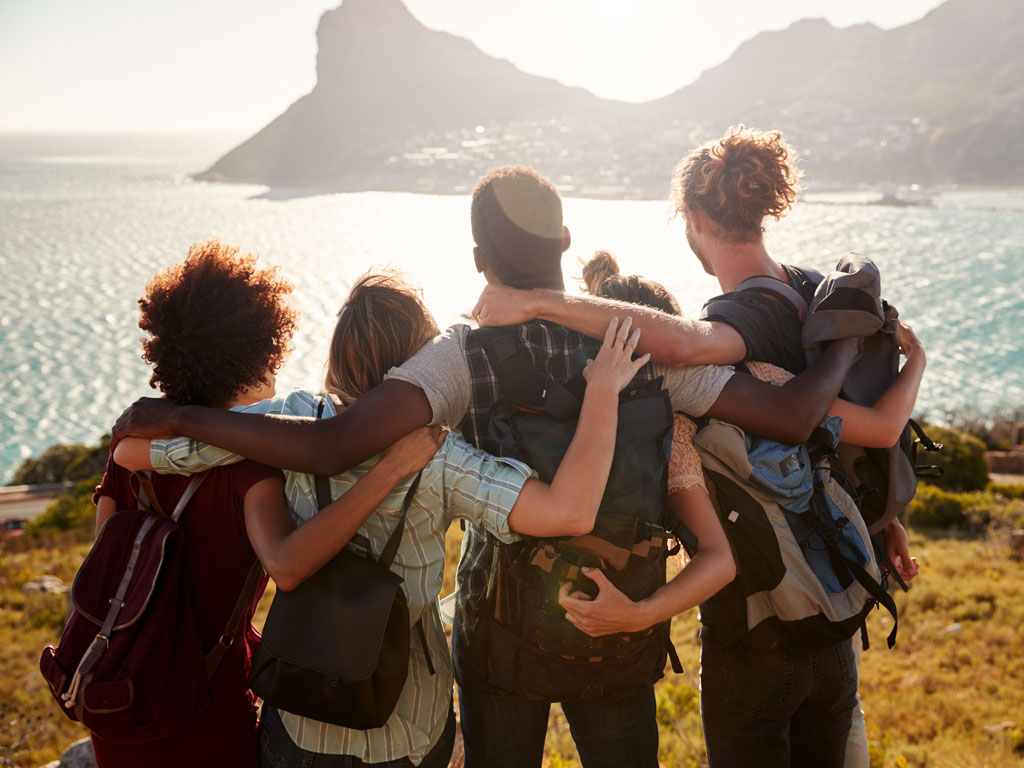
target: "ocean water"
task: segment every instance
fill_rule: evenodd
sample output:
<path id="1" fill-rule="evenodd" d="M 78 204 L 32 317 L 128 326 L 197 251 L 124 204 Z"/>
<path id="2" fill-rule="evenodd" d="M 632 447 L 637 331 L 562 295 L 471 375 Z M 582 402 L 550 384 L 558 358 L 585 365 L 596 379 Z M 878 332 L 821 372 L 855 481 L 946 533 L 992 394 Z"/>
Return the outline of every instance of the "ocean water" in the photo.
<path id="1" fill-rule="evenodd" d="M 473 269 L 468 197 L 386 193 L 311 195 L 250 185 L 195 183 L 188 178 L 233 145 L 238 137 L 182 136 L 0 136 L 0 479 L 6 480 L 20 461 L 56 442 L 95 441 L 132 399 L 151 392 L 140 350 L 136 303 L 150 275 L 184 257 L 191 242 L 216 236 L 258 253 L 266 263 L 279 265 L 296 287 L 295 300 L 303 315 L 293 354 L 279 376 L 279 387 L 318 387 L 336 312 L 353 280 L 372 264 L 398 266 L 417 280 L 442 325 L 464 320 L 484 283 Z M 929 362 L 917 410 L 937 418 L 1024 408 L 1024 291 L 1024 190 L 947 192 L 935 198 L 935 208 L 864 206 L 871 193 L 811 195 L 769 233 L 769 251 L 779 260 L 827 270 L 852 249 L 873 258 L 883 270 L 884 294 L 925 341 Z M 564 263 L 567 275 L 579 275 L 578 261 L 601 247 L 615 252 L 625 272 L 641 273 L 666 283 L 691 315 L 717 290 L 715 280 L 704 274 L 686 246 L 682 222 L 672 219 L 667 203 L 565 199 L 565 220 L 574 238 Z"/>

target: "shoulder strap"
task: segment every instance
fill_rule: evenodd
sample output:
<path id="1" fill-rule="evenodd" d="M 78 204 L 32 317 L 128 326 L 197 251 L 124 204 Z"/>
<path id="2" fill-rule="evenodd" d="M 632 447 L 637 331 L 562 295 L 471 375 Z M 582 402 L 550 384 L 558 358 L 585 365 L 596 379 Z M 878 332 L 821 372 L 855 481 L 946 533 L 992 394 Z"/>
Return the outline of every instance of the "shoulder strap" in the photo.
<path id="1" fill-rule="evenodd" d="M 211 679 L 221 660 L 233 643 L 243 616 L 244 611 L 263 572 L 262 564 L 257 558 L 251 567 L 246 580 L 223 632 L 217 642 L 210 651 L 205 654 L 205 663 L 207 682 Z"/>
<path id="2" fill-rule="evenodd" d="M 403 500 L 401 514 L 398 522 L 382 551 L 378 561 L 384 567 L 389 568 L 398 550 L 403 535 L 408 509 L 419 487 L 422 475 L 422 469 L 416 476 L 406 493 Z"/>
<path id="3" fill-rule="evenodd" d="M 472 333 L 485 353 L 497 377 L 499 390 L 502 394 L 523 405 L 539 405 L 543 398 L 545 388 L 543 380 L 537 372 L 532 358 L 508 327 L 476 329 Z"/>
<path id="4" fill-rule="evenodd" d="M 177 522 L 188 504 L 207 476 L 208 470 L 192 476 L 191 480 L 169 516 L 162 507 L 154 490 L 149 472 L 133 472 L 132 477 L 140 483 L 137 491 L 130 479 L 129 484 L 138 504 L 138 508 L 144 511 L 148 509 L 162 516 L 170 517 L 172 521 Z"/>
<path id="5" fill-rule="evenodd" d="M 171 518 L 175 523 L 179 520 L 186 507 L 206 478 L 209 472 L 208 470 L 192 476 L 191 480 L 172 512 Z"/>
<path id="6" fill-rule="evenodd" d="M 159 502 L 152 485 L 150 472 L 144 471 L 132 472 L 129 485 L 136 499 L 137 507 L 140 511 L 151 511 L 162 516 L 167 516 Z M 138 490 L 132 480 L 138 481 Z"/>
<path id="7" fill-rule="evenodd" d="M 521 405 L 537 408 L 546 412 L 555 419 L 560 421 L 568 419 L 579 413 L 581 401 L 567 386 L 543 376 L 537 371 L 532 357 L 513 332 L 503 327 L 473 330 L 497 377 L 499 393 Z"/>
<path id="8" fill-rule="evenodd" d="M 809 307 L 807 303 L 798 291 L 787 283 L 774 277 L 766 276 L 754 276 L 743 281 L 736 287 L 735 291 L 763 291 L 771 293 L 784 301 L 794 308 L 802 321 L 806 316 Z"/>
<path id="9" fill-rule="evenodd" d="M 317 498 L 318 510 L 322 510 L 331 503 L 330 488 L 330 482 L 329 477 L 320 475 L 315 475 L 315 482 Z M 319 399 L 317 407 L 316 418 L 321 419 L 325 405 L 327 394 L 323 398 Z"/>
<path id="10" fill-rule="evenodd" d="M 318 510 L 322 510 L 332 502 L 330 490 L 330 478 L 326 476 L 318 475 L 314 478 L 317 497 L 317 504 Z M 350 540 L 351 543 L 367 552 L 371 551 L 369 540 L 363 534 L 355 533 Z M 319 399 L 317 408 L 316 419 L 322 418 L 323 411 L 325 406 L 327 394 L 323 398 Z"/>
<path id="11" fill-rule="evenodd" d="M 257 558 L 252 566 L 226 625 L 217 642 L 205 655 L 205 665 L 207 682 L 211 679 L 223 657 L 233 643 L 247 604 L 263 571 L 262 565 Z M 167 516 L 160 506 L 152 486 L 148 473 L 132 473 L 139 480 L 140 488 L 136 495 L 141 510 L 148 506 L 160 515 Z M 193 476 L 169 517 L 175 522 L 179 520 L 185 509 L 210 472 L 204 471 Z M 122 599 L 134 566 L 135 552 L 133 554 L 118 594 L 112 602 L 112 610 L 99 634 L 108 637 L 116 614 L 114 607 L 118 610 L 124 604 Z M 145 524 L 140 534 L 140 538 L 148 528 Z"/>

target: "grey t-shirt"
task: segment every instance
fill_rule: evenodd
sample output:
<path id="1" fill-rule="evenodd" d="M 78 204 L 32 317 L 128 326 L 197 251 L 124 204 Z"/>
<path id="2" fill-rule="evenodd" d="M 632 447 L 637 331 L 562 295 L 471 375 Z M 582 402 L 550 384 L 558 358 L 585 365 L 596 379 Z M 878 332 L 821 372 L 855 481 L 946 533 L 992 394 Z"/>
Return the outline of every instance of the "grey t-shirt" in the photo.
<path id="1" fill-rule="evenodd" d="M 470 406 L 472 392 L 470 371 L 465 352 L 466 337 L 471 327 L 465 324 L 456 324 L 426 344 L 411 358 L 402 365 L 391 369 L 385 378 L 408 382 L 422 389 L 427 397 L 432 409 L 432 423 L 457 429 Z M 664 387 L 668 391 L 674 410 L 697 416 L 704 415 L 717 399 L 726 383 L 734 373 L 732 367 L 705 365 L 674 368 L 654 364 L 652 374 L 664 377 Z"/>

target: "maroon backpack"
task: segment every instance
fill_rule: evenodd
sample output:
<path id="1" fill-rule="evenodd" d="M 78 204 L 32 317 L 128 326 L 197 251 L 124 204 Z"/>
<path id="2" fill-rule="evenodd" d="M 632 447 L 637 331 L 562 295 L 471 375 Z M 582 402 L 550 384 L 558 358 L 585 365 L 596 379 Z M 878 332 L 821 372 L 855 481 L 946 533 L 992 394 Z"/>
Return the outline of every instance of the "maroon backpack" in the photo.
<path id="1" fill-rule="evenodd" d="M 169 516 L 163 510 L 146 475 L 137 472 L 136 508 L 115 513 L 105 524 L 75 578 L 71 593 L 73 609 L 56 648 L 45 647 L 39 667 L 63 713 L 107 741 L 131 744 L 152 741 L 183 732 L 208 704 L 208 681 L 236 635 L 245 606 L 262 569 L 256 561 L 218 643 L 210 651 L 203 648 L 186 573 L 184 534 L 177 521 L 207 474 L 195 475 Z"/>

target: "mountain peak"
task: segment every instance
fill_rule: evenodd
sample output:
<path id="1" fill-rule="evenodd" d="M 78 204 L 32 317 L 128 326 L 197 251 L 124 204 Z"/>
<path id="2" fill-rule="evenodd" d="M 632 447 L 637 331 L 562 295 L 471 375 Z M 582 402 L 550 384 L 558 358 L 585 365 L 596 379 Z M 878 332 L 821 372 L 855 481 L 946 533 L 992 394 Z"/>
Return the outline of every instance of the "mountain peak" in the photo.
<path id="1" fill-rule="evenodd" d="M 419 24 L 401 0 L 344 0 L 339 8 L 324 13 L 325 17 L 329 14 L 334 14 L 347 21 L 354 23 L 384 25 L 413 22 Z"/>
<path id="2" fill-rule="evenodd" d="M 1024 130 L 1024 4 L 1002 0 L 950 0 L 916 22 L 887 31 L 866 23 L 838 29 L 823 18 L 803 19 L 782 30 L 763 32 L 741 44 L 728 60 L 704 72 L 694 84 L 647 105 L 622 104 L 521 71 L 507 61 L 488 56 L 467 39 L 423 26 L 400 0 L 344 0 L 340 7 L 324 13 L 318 26 L 317 86 L 261 131 L 219 160 L 203 177 L 333 189 L 377 188 L 459 190 L 494 164 L 528 161 L 559 178 L 566 188 L 659 192 L 664 185 L 665 159 L 680 152 L 679 136 L 712 136 L 734 123 L 781 128 L 807 159 L 808 170 L 822 180 L 1019 180 L 1024 170 L 1019 138 Z"/>

